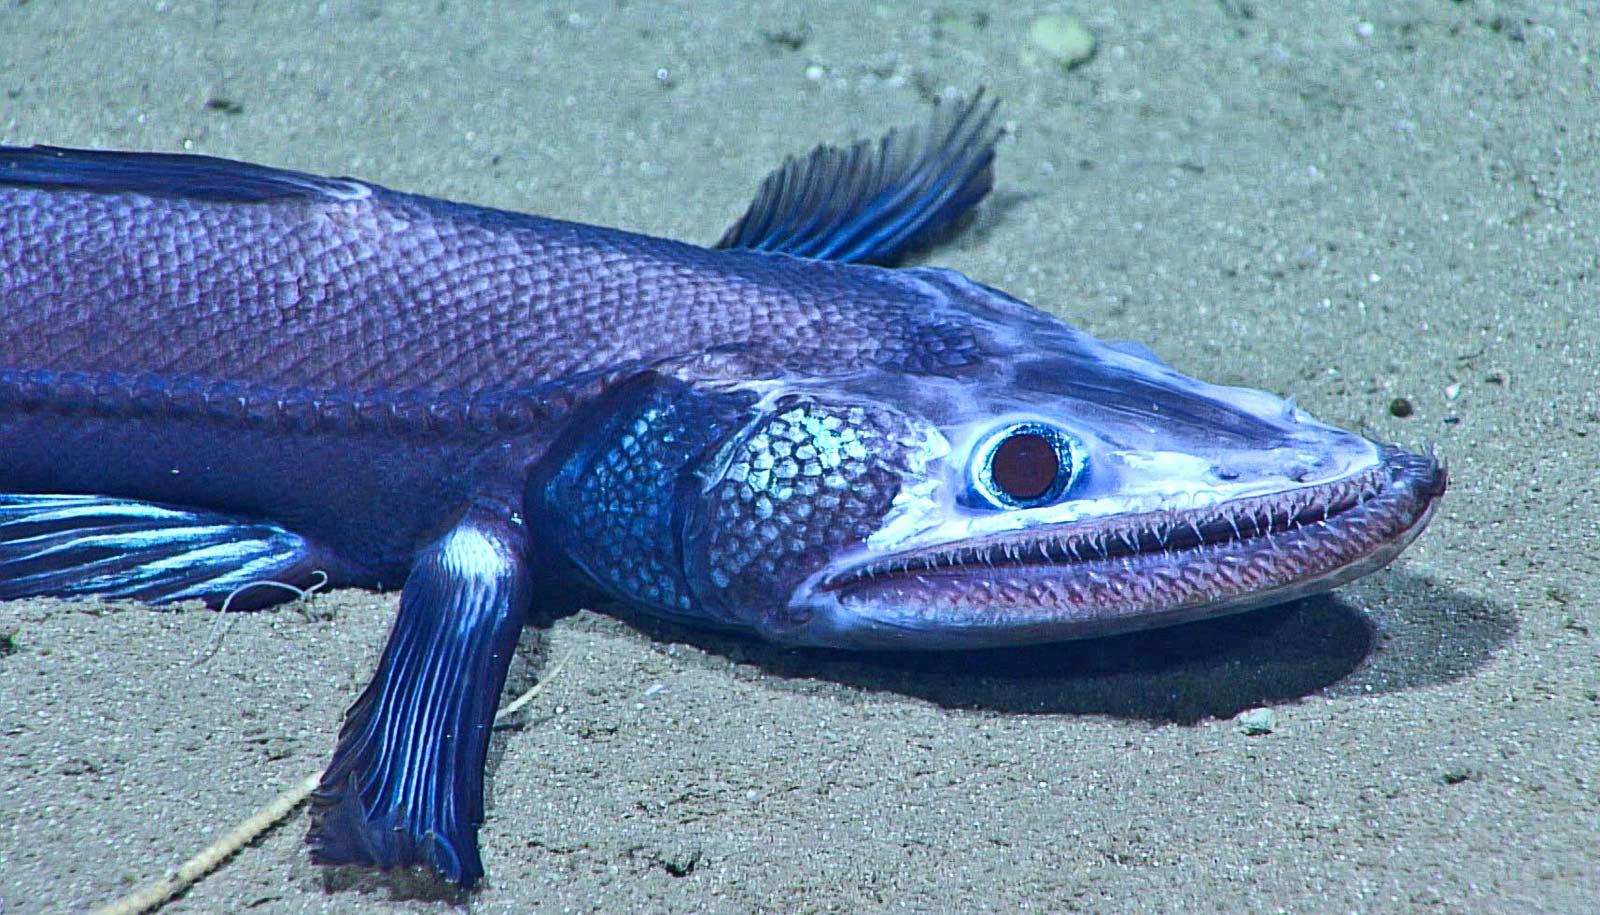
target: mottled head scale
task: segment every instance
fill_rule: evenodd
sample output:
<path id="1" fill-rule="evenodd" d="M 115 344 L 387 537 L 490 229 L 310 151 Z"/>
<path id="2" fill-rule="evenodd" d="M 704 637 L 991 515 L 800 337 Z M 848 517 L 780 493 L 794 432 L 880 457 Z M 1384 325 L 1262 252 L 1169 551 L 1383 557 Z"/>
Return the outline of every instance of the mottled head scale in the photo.
<path id="1" fill-rule="evenodd" d="M 770 608 L 770 625 L 804 623 L 804 614 L 791 618 L 786 597 L 810 574 L 842 551 L 858 548 L 882 523 L 908 480 L 921 474 L 916 427 L 896 412 L 875 404 L 831 403 L 804 395 L 782 396 L 759 422 L 725 443 L 700 472 L 706 486 L 693 528 L 686 532 L 686 541 L 698 546 L 685 559 L 707 602 L 731 612 L 740 607 Z"/>

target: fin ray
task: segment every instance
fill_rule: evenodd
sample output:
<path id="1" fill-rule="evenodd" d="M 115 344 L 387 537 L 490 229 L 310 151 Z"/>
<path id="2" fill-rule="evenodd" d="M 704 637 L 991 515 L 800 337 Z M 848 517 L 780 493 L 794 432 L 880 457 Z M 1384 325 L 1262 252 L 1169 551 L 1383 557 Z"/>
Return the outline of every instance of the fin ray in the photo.
<path id="1" fill-rule="evenodd" d="M 215 202 L 258 203 L 291 199 L 345 201 L 369 196 L 372 187 L 352 179 L 332 178 L 203 155 L 87 150 L 45 146 L 22 147 L 0 145 L 0 186 L 107 193 L 128 193 L 156 197 L 176 197 Z"/>
<path id="2" fill-rule="evenodd" d="M 803 158 L 790 158 L 764 180 L 754 202 L 717 244 L 718 248 L 770 251 L 823 260 L 891 265 L 911 250 L 931 242 L 973 208 L 992 189 L 994 148 L 999 133 L 992 120 L 997 102 L 986 102 L 981 90 L 968 100 L 940 106 L 930 122 L 914 129 L 891 131 L 875 145 L 863 140 L 846 149 L 824 144 Z"/>
<path id="3" fill-rule="evenodd" d="M 313 551 L 305 539 L 277 525 L 142 501 L 87 495 L 49 494 L 0 494 L 0 601 L 33 596 L 125 598 L 161 602 L 198 598 L 217 605 L 242 586 L 268 578 L 292 583 L 312 578 Z M 274 602 L 265 592 L 244 605 L 257 607 Z"/>
<path id="4" fill-rule="evenodd" d="M 496 515 L 476 510 L 419 557 L 401 593 L 400 610 L 374 677 L 348 712 L 333 758 L 313 799 L 315 821 L 309 836 L 314 861 L 325 864 L 364 864 L 384 869 L 420 864 L 467 888 L 483 876 L 476 831 L 483 818 L 483 773 L 495 710 L 530 599 L 529 573 L 522 555 L 522 532 Z"/>

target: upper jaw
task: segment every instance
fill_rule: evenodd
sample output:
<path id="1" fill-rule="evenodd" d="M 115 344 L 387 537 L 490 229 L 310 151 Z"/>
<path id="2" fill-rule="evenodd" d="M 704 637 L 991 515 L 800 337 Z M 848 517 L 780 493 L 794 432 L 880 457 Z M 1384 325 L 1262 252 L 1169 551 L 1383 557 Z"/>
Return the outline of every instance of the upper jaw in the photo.
<path id="1" fill-rule="evenodd" d="M 1372 466 L 1332 480 L 1235 498 L 1202 507 L 1168 508 L 1039 525 L 855 558 L 820 571 L 795 596 L 791 608 L 806 608 L 808 621 L 790 640 L 848 647 L 971 647 L 1074 639 L 1154 627 L 1227 613 L 1327 590 L 1386 564 L 1424 528 L 1445 488 L 1446 472 L 1435 457 L 1379 445 Z"/>

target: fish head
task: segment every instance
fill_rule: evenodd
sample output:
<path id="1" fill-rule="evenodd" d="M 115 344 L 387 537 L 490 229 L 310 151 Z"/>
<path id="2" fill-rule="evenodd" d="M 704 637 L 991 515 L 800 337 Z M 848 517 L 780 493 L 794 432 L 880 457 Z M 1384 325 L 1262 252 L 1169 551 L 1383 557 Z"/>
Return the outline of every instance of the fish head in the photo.
<path id="1" fill-rule="evenodd" d="M 1321 423 L 1288 401 L 1264 392 L 1197 381 L 1163 364 L 1142 348 L 1104 343 L 1022 303 L 947 271 L 905 271 L 961 307 L 983 356 L 957 371 L 917 373 L 877 367 L 826 377 L 780 379 L 765 386 L 749 420 L 730 433 L 697 465 L 679 540 L 686 579 L 703 605 L 778 642 L 858 648 L 963 648 L 1070 640 L 1175 624 L 1325 591 L 1386 564 L 1423 529 L 1445 487 L 1445 473 L 1437 460 Z"/>

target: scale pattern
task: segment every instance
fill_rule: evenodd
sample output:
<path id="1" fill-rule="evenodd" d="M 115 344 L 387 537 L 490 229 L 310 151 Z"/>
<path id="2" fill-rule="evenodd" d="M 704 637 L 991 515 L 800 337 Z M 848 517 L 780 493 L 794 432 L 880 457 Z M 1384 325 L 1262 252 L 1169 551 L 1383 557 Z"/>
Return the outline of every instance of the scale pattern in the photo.
<path id="1" fill-rule="evenodd" d="M 780 402 L 771 417 L 738 445 L 723 477 L 707 498 L 710 509 L 708 564 L 710 583 L 722 592 L 720 602 L 730 606 L 760 605 L 767 595 L 785 590 L 780 583 L 804 577 L 845 548 L 859 543 L 878 527 L 911 470 L 909 456 L 921 440 L 921 432 L 903 415 L 881 408 L 832 404 L 796 397 Z"/>
<path id="2" fill-rule="evenodd" d="M 648 382 L 618 391 L 579 436 L 583 443 L 573 448 L 548 489 L 542 522 L 555 531 L 565 554 L 584 568 L 594 580 L 620 599 L 669 614 L 686 615 L 698 608 L 692 591 L 686 580 L 678 542 L 680 490 L 701 485 L 691 472 L 702 452 L 723 437 L 744 414 L 749 397 L 698 395 L 679 383 Z"/>
<path id="3" fill-rule="evenodd" d="M 720 251 L 619 231 L 456 204 L 356 184 L 365 196 L 312 196 L 246 204 L 186 198 L 14 188 L 0 196 L 0 366 L 17 371 L 155 374 L 305 390 L 367 392 L 508 391 L 724 346 L 785 369 L 828 372 L 877 364 L 909 370 L 949 371 L 982 359 L 972 329 L 895 271 L 740 251 Z"/>

